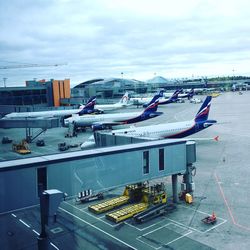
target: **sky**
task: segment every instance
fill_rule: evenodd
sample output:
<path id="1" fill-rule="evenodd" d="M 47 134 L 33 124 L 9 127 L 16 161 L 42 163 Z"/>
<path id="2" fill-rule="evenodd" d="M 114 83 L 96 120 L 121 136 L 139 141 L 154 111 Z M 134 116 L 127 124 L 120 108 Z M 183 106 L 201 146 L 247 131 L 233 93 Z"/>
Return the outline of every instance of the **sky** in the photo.
<path id="1" fill-rule="evenodd" d="M 7 86 L 24 86 L 26 80 L 55 79 L 62 80 L 70 77 L 71 86 L 90 79 L 120 77 L 145 81 L 156 76 L 162 76 L 168 79 L 236 75 L 250 75 L 250 0 L 244 0 L 84 0 L 9 0 L 0 2 L 0 87 L 4 86 L 4 77 Z M 25 67 L 35 63 L 40 67 Z M 2 69 L 7 66 L 16 68 Z"/>

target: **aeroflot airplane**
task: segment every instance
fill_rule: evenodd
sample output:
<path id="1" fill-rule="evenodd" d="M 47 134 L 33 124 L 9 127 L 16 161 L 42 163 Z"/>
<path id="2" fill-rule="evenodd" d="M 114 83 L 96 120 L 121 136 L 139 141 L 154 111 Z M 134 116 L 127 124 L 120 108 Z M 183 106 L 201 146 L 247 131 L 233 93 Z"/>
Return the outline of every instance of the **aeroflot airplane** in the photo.
<path id="1" fill-rule="evenodd" d="M 163 105 L 172 103 L 177 101 L 178 99 L 178 95 L 180 91 L 181 90 L 176 90 L 171 97 L 170 97 L 166 99 L 161 98 L 159 101 L 159 105 Z M 161 94 L 163 97 L 163 92 L 165 91 L 161 90 L 160 92 L 160 96 Z M 143 107 L 147 107 L 149 105 L 147 104 L 143 104 Z"/>
<path id="2" fill-rule="evenodd" d="M 114 104 L 105 104 L 95 105 L 96 109 L 97 109 L 104 112 L 106 111 L 110 111 L 118 109 L 124 108 L 130 105 L 129 104 L 128 92 L 126 92 L 123 96 L 120 101 Z"/>
<path id="3" fill-rule="evenodd" d="M 160 92 L 159 94 L 155 95 L 151 101 L 148 107 L 142 112 L 120 113 L 109 114 L 91 115 L 87 115 L 83 116 L 75 115 L 71 117 L 64 120 L 65 127 L 66 125 L 67 127 L 70 123 L 74 123 L 76 127 L 91 127 L 93 131 L 107 128 L 111 128 L 112 126 L 126 124 L 130 124 L 139 122 L 156 117 L 164 113 L 160 112 L 157 112 L 158 103 L 161 96 Z"/>
<path id="4" fill-rule="evenodd" d="M 177 101 L 179 96 L 178 96 L 181 90 L 177 90 L 167 98 L 165 96 L 166 95 L 162 93 L 165 92 L 162 90 L 161 89 L 162 97 L 165 97 L 165 98 L 161 98 L 159 101 L 159 105 L 162 105 L 172 103 Z M 130 98 L 130 102 L 135 105 L 143 105 L 143 107 L 146 107 L 152 98 L 146 97 L 140 97 L 138 98 Z"/>
<path id="5" fill-rule="evenodd" d="M 72 115 L 73 114 L 77 114 L 81 116 L 81 115 L 86 114 L 90 114 L 94 112 L 94 106 L 96 102 L 96 98 L 95 96 L 90 98 L 85 106 L 80 108 L 80 109 L 59 110 L 40 111 L 36 112 L 22 112 L 12 113 L 5 115 L 3 119 L 6 118 L 10 119 L 21 118 L 35 118 L 62 117 L 68 117 Z"/>
<path id="6" fill-rule="evenodd" d="M 208 120 L 209 111 L 210 111 L 211 102 L 212 96 L 207 96 L 195 117 L 195 118 L 189 121 L 184 121 L 180 122 L 170 123 L 156 125 L 140 127 L 126 129 L 112 130 L 113 135 L 125 135 L 139 137 L 147 137 L 159 139 L 168 138 L 182 138 L 196 133 L 204 129 L 209 127 L 217 122 L 216 120 Z"/>
<path id="7" fill-rule="evenodd" d="M 193 98 L 194 94 L 194 89 L 192 88 L 188 93 L 184 94 L 179 93 L 178 97 L 181 98 L 186 98 L 190 99 Z M 182 91 L 181 89 L 180 91 Z"/>

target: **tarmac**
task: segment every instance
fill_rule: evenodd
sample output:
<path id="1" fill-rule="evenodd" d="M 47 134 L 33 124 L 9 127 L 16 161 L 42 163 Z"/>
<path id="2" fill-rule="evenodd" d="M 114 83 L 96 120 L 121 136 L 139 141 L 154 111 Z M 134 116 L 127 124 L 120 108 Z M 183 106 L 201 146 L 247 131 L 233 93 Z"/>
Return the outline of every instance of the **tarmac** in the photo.
<path id="1" fill-rule="evenodd" d="M 0 215 L 0 237 L 1 249 L 21 249 L 25 250 L 38 249 L 134 249 L 186 249 L 249 249 L 250 243 L 250 196 L 248 191 L 250 182 L 248 177 L 250 173 L 249 163 L 250 141 L 249 143 L 250 134 L 249 127 L 250 117 L 248 116 L 250 92 L 243 92 L 243 96 L 235 92 L 227 92 L 212 100 L 209 118 L 218 120 L 217 124 L 191 137 L 204 138 L 212 138 L 219 135 L 219 142 L 211 140 L 197 141 L 197 151 L 196 174 L 193 178 L 195 183 L 194 200 L 192 204 L 187 204 L 183 201 L 178 202 L 177 209 L 172 212 L 153 219 L 142 224 L 136 224 L 132 219 L 116 224 L 106 219 L 104 214 L 97 215 L 90 212 L 88 206 L 97 202 L 76 204 L 75 198 L 70 197 L 61 203 L 57 215 L 47 228 L 48 240 L 37 240 L 41 230 L 40 223 L 39 206 L 27 208 Z M 61 153 L 58 149 L 57 144 L 64 141 L 70 144 L 80 144 L 91 135 L 91 131 L 80 133 L 75 138 L 64 138 L 67 128 L 58 128 L 49 130 L 39 137 L 45 139 L 46 147 L 37 147 L 34 141 L 30 146 L 32 153 L 25 156 L 21 156 L 11 150 L 11 144 L 0 144 L 1 160 L 6 160 L 55 153 Z M 140 126 L 193 119 L 201 104 L 191 104 L 186 101 L 186 103 L 171 104 L 163 107 L 159 106 L 159 111 L 163 111 L 165 115 L 135 125 Z M 25 129 L 0 129 L 0 137 L 7 136 L 18 141 L 25 137 Z M 214 212 L 217 217 L 217 222 L 213 225 L 204 224 L 201 220 Z M 113 197 L 122 193 L 122 189 L 117 189 L 105 194 L 105 198 Z M 171 191 L 171 178 L 167 177 L 162 180 L 155 180 L 151 182 L 164 181 L 167 190 Z M 139 111 L 134 106 L 127 111 Z M 79 147 L 68 150 L 80 150 Z M 181 176 L 177 182 L 181 183 Z"/>

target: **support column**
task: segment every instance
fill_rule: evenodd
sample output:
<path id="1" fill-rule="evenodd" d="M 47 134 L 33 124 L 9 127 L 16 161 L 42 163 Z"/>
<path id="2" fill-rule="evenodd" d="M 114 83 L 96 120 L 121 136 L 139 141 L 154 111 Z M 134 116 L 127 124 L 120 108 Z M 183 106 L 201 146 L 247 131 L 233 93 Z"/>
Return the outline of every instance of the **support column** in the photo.
<path id="1" fill-rule="evenodd" d="M 189 164 L 188 163 L 186 172 L 183 176 L 183 181 L 186 185 L 186 193 L 188 193 L 193 194 L 194 188 L 194 184 L 192 178 L 192 173 L 193 169 L 194 169 L 196 168 L 191 165 L 193 164 Z"/>
<path id="2" fill-rule="evenodd" d="M 173 174 L 175 175 L 172 175 L 172 186 L 173 198 L 173 202 L 176 203 L 177 203 L 178 199 L 177 188 L 177 174 Z"/>

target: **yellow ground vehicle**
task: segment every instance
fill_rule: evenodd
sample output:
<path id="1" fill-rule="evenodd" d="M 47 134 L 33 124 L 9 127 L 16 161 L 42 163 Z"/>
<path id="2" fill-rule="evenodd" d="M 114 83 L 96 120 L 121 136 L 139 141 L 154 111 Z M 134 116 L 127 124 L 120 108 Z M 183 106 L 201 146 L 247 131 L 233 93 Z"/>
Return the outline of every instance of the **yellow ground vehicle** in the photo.
<path id="1" fill-rule="evenodd" d="M 29 150 L 29 145 L 25 139 L 24 139 L 19 143 L 18 144 L 14 143 L 12 145 L 12 149 L 13 151 L 18 153 L 21 154 L 27 154 L 31 153 L 30 148 Z"/>
<path id="2" fill-rule="evenodd" d="M 164 187 L 163 183 L 159 184 L 157 184 L 153 186 L 142 185 L 140 189 L 136 189 L 137 191 L 136 199 L 133 199 L 134 192 L 133 192 L 129 194 L 131 203 L 136 202 L 135 204 L 132 204 L 106 214 L 106 218 L 115 222 L 118 223 L 134 216 L 137 214 L 147 210 L 149 207 L 153 207 L 158 204 L 166 204 L 167 200 L 167 196 Z"/>
<path id="3" fill-rule="evenodd" d="M 213 92 L 212 94 L 211 92 L 211 96 L 214 98 L 218 97 L 220 95 L 221 94 L 217 92 Z"/>
<path id="4" fill-rule="evenodd" d="M 106 201 L 88 206 L 89 210 L 97 214 L 101 213 L 123 206 L 123 207 L 117 210 L 109 212 L 106 216 L 106 218 L 113 221 L 117 223 L 132 217 L 137 214 L 146 210 L 151 206 L 155 206 L 157 204 L 166 204 L 167 200 L 167 196 L 164 187 L 163 183 L 152 186 L 149 187 L 147 183 L 135 183 L 137 184 L 127 185 L 123 193 L 123 195 Z M 130 204 L 124 207 L 123 205 L 127 204 L 130 203 Z"/>
<path id="5" fill-rule="evenodd" d="M 123 193 L 123 195 L 97 204 L 89 206 L 88 209 L 93 212 L 96 213 L 102 213 L 110 210 L 128 203 L 131 201 L 139 201 L 141 198 L 141 189 L 144 188 L 141 184 L 135 184 L 131 185 L 127 185 Z"/>

